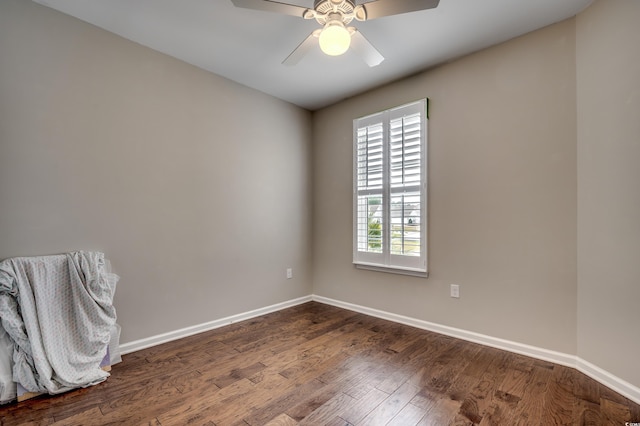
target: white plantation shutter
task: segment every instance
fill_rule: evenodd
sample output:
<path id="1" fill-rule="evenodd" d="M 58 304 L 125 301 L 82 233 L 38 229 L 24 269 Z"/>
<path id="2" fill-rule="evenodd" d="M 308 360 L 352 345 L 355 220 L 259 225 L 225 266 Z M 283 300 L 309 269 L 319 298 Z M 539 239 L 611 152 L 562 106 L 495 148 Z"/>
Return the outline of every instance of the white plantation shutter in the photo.
<path id="1" fill-rule="evenodd" d="M 356 205 L 357 225 L 357 250 L 363 253 L 382 253 L 382 246 L 383 242 L 381 230 L 383 225 L 382 209 L 383 185 L 383 159 L 384 155 L 383 148 L 383 124 L 375 118 L 357 130 L 356 155 L 357 160 L 356 183 L 358 190 Z M 374 258 L 379 257 L 374 255 L 369 257 Z"/>
<path id="2" fill-rule="evenodd" d="M 427 274 L 426 256 L 426 159 L 427 99 L 354 120 L 354 245 L 353 260 L 356 265 L 386 270 L 400 270 Z"/>

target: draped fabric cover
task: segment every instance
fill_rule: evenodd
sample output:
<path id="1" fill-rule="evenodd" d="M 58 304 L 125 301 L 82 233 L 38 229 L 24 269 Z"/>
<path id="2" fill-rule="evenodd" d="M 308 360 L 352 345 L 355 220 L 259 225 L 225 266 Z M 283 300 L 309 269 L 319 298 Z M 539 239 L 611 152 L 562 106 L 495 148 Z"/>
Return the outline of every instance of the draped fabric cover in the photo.
<path id="1" fill-rule="evenodd" d="M 1 324 L 13 345 L 13 381 L 19 383 L 29 392 L 61 393 L 73 388 L 89 386 L 104 380 L 110 375 L 99 367 L 107 351 L 116 320 L 116 313 L 112 303 L 118 276 L 107 271 L 103 253 L 78 251 L 61 255 L 13 258 L 0 262 L 0 314 Z"/>

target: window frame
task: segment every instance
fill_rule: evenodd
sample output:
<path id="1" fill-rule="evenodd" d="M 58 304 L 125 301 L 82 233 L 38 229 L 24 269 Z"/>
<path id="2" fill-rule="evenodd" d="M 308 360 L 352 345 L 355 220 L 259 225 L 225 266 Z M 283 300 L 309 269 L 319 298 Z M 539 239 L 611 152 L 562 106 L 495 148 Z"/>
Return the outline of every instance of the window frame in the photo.
<path id="1" fill-rule="evenodd" d="M 419 100 L 353 120 L 353 264 L 358 268 L 424 277 L 428 277 L 428 230 L 427 213 L 428 189 L 427 184 L 428 164 L 427 160 L 428 148 L 428 98 Z M 395 185 L 391 181 L 391 124 L 394 120 L 414 116 L 419 113 L 420 121 L 420 167 L 419 183 Z M 392 224 L 392 196 L 410 195 L 417 192 L 420 199 L 419 221 L 420 225 L 419 235 L 420 255 L 416 256 L 401 254 L 392 254 L 392 245 L 394 241 L 391 235 L 392 226 L 383 226 L 387 223 Z M 373 188 L 358 188 L 359 170 L 359 130 L 371 128 L 382 125 L 382 182 L 379 189 L 375 184 Z M 359 229 L 358 216 L 361 197 L 381 196 L 382 218 L 380 237 L 381 252 L 359 251 Z M 367 236 L 366 244 L 370 245 L 370 203 L 367 198 L 366 204 L 367 220 L 366 228 Z M 369 180 L 369 169 L 373 162 L 367 157 L 367 183 Z M 366 150 L 370 147 L 374 137 L 367 136 Z M 407 143 L 403 137 L 403 149 Z M 403 162 L 402 173 L 406 170 Z M 403 250 L 404 248 L 404 229 L 403 231 Z M 404 209 L 402 219 L 404 227 Z M 405 205 L 404 200 L 401 205 Z"/>

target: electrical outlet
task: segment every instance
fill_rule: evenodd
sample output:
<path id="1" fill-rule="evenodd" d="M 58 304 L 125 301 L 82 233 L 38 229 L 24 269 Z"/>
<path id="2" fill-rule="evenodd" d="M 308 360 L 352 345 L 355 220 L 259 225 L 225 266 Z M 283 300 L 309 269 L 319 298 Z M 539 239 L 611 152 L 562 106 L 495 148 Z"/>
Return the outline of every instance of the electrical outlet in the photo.
<path id="1" fill-rule="evenodd" d="M 460 296 L 459 289 L 459 285 L 455 284 L 451 284 L 450 287 L 450 296 L 453 298 L 459 298 Z"/>
<path id="2" fill-rule="evenodd" d="M 287 268 L 286 271 L 286 275 L 287 279 L 291 279 L 293 275 L 292 270 L 292 268 Z"/>

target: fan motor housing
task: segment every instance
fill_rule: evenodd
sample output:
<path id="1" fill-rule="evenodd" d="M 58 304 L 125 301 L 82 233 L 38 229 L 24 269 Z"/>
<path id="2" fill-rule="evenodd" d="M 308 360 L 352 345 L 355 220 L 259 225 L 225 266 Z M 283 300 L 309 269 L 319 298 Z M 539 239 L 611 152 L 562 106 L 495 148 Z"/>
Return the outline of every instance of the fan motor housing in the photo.
<path id="1" fill-rule="evenodd" d="M 356 7 L 355 3 L 351 0 L 315 0 L 314 2 L 315 18 L 319 24 L 324 25 L 330 20 L 329 17 L 336 14 L 341 15 L 342 21 L 345 25 L 351 22 L 354 17 L 354 10 Z"/>

